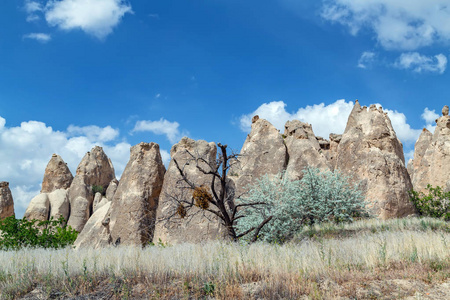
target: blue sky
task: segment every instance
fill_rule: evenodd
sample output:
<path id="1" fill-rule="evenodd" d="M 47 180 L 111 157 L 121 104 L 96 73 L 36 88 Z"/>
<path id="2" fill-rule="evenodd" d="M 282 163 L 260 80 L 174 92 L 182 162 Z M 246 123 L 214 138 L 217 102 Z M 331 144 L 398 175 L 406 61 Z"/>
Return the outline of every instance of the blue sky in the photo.
<path id="1" fill-rule="evenodd" d="M 256 113 L 270 121 L 281 130 L 288 119 L 296 118 L 311 123 L 316 134 L 327 137 L 330 132 L 342 133 L 354 100 L 358 98 L 363 105 L 380 104 L 388 111 L 395 129 L 404 146 L 407 158 L 411 157 L 414 143 L 423 127 L 433 130 L 434 120 L 449 96 L 447 64 L 450 36 L 450 0 L 269 0 L 265 1 L 209 0 L 128 0 L 17 0 L 0 1 L 0 180 L 9 181 L 15 199 L 17 216 L 21 216 L 32 197 L 39 192 L 45 166 L 53 153 L 60 154 L 74 173 L 83 155 L 95 145 L 103 146 L 120 176 L 129 157 L 129 147 L 142 141 L 159 143 L 166 163 L 172 145 L 185 135 L 192 138 L 225 143 L 239 152 L 249 130 L 249 119 Z"/>

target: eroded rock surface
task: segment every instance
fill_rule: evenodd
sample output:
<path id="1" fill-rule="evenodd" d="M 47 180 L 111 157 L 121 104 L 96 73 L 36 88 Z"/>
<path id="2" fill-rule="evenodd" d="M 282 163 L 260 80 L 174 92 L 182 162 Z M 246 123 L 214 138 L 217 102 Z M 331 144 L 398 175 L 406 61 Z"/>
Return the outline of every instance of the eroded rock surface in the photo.
<path id="1" fill-rule="evenodd" d="M 255 116 L 252 121 L 253 121 L 250 134 L 247 137 L 240 152 L 239 161 L 231 169 L 229 174 L 236 184 L 236 196 L 241 196 L 246 192 L 249 185 L 255 183 L 257 179 L 266 174 L 275 175 L 285 170 L 287 166 L 289 157 L 287 151 L 283 138 L 279 131 L 268 121 Z"/>
<path id="2" fill-rule="evenodd" d="M 64 160 L 57 154 L 53 154 L 45 170 L 42 186 L 41 193 L 50 193 L 58 189 L 68 189 L 72 182 L 73 176 Z"/>
<path id="3" fill-rule="evenodd" d="M 450 117 L 448 114 L 448 107 L 444 107 L 442 111 L 443 115 L 436 120 L 437 125 L 430 142 L 430 134 L 422 134 L 416 144 L 414 161 L 413 163 L 414 167 L 413 180 L 414 189 L 418 191 L 424 191 L 429 183 L 430 185 L 443 187 L 443 188 L 450 191 L 450 165 L 448 162 L 450 158 Z M 416 162 L 416 151 L 419 157 Z M 421 159 L 419 154 L 424 153 Z"/>
<path id="4" fill-rule="evenodd" d="M 6 218 L 15 215 L 14 210 L 14 203 L 12 195 L 9 187 L 9 183 L 7 182 L 0 182 L 0 219 Z"/>
<path id="5" fill-rule="evenodd" d="M 207 212 L 201 211 L 196 207 L 192 208 L 184 219 L 176 214 L 178 205 L 175 199 L 182 200 L 191 201 L 193 191 L 182 179 L 176 166 L 175 161 L 183 168 L 188 179 L 197 186 L 203 185 L 208 188 L 211 186 L 212 176 L 206 175 L 199 171 L 189 152 L 195 157 L 201 157 L 208 163 L 200 162 L 200 166 L 208 171 L 208 165 L 215 162 L 217 150 L 215 143 L 201 140 L 196 141 L 185 137 L 171 148 L 171 155 L 172 159 L 164 177 L 164 182 L 159 200 L 157 215 L 157 220 L 154 237 L 154 241 L 159 241 L 168 242 L 172 244 L 184 242 L 199 242 L 207 240 L 222 238 L 226 235 L 226 231 L 220 223 L 218 219 Z"/>
<path id="6" fill-rule="evenodd" d="M 419 138 L 415 144 L 414 153 L 414 158 L 409 162 L 408 163 L 408 170 L 414 187 L 414 174 L 420 168 L 422 161 L 427 149 L 431 143 L 433 138 L 433 134 L 431 132 L 424 128 Z"/>
<path id="7" fill-rule="evenodd" d="M 75 177 L 73 180 L 69 190 L 69 199 L 71 212 L 68 223 L 71 227 L 80 232 L 93 212 L 93 203 L 94 199 L 93 186 L 100 186 L 105 190 L 108 188 L 109 184 L 115 177 L 114 169 L 110 160 L 106 155 L 101 147 L 96 146 L 91 151 L 86 154 L 78 166 Z"/>
<path id="8" fill-rule="evenodd" d="M 44 221 L 48 220 L 50 211 L 50 205 L 49 198 L 47 193 L 43 193 L 34 197 L 31 201 L 24 215 L 24 217 L 28 219 L 29 220 L 35 220 Z"/>
<path id="9" fill-rule="evenodd" d="M 120 240 L 120 244 L 131 245 L 145 245 L 152 240 L 156 215 L 156 210 L 158 206 L 158 201 L 163 185 L 165 170 L 160 153 L 159 145 L 155 143 L 141 143 L 132 147 L 130 153 L 130 159 L 121 177 L 121 179 L 110 208 L 110 218 L 111 238 L 114 243 Z"/>
<path id="10" fill-rule="evenodd" d="M 347 174 L 352 176 L 356 180 L 361 180 L 366 194 L 366 199 L 370 202 L 375 214 L 384 219 L 389 218 L 406 216 L 415 212 L 412 204 L 409 199 L 408 191 L 412 189 L 410 178 L 405 166 L 402 145 L 396 136 L 387 113 L 373 105 L 369 108 L 362 107 L 357 100 L 349 117 L 346 128 L 338 147 L 338 154 L 336 162 L 336 167 Z"/>
<path id="11" fill-rule="evenodd" d="M 284 133 L 288 156 L 289 159 L 286 170 L 286 175 L 292 180 L 297 180 L 303 178 L 303 170 L 308 167 L 314 167 L 326 170 L 330 169 L 330 166 L 323 152 L 329 149 L 329 142 L 321 138 L 317 138 L 314 133 L 311 125 L 297 120 L 292 121 L 288 121 L 285 126 L 285 131 Z"/>

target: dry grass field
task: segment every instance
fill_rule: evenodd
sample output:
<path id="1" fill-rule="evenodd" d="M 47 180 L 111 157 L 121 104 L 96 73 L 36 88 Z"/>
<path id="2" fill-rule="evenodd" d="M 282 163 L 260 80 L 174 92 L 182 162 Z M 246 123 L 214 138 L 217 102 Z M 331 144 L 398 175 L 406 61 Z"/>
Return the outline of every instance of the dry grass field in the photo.
<path id="1" fill-rule="evenodd" d="M 143 248 L 122 247 L 103 249 L 70 249 L 54 250 L 30 249 L 0 253 L 0 299 L 450 299 L 450 224 L 438 220 L 409 218 L 388 221 L 368 220 L 342 226 L 324 225 L 304 229 L 293 242 L 283 245 L 257 243 L 249 245 L 214 241 L 202 244 L 159 245 Z"/>

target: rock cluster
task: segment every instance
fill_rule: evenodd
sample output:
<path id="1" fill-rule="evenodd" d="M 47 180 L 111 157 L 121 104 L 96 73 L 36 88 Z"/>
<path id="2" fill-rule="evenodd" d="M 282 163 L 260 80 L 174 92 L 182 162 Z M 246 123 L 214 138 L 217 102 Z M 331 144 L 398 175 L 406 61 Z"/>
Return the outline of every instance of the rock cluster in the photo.
<path id="1" fill-rule="evenodd" d="M 48 220 L 52 217 L 57 219 L 62 216 L 66 220 L 71 227 L 80 232 L 89 218 L 92 214 L 94 209 L 94 197 L 97 196 L 98 201 L 96 208 L 108 201 L 102 194 L 94 195 L 93 190 L 94 185 L 106 189 L 112 181 L 117 188 L 117 181 L 114 174 L 114 169 L 110 160 L 106 155 L 101 147 L 96 146 L 89 152 L 84 157 L 78 167 L 75 179 L 72 175 L 66 164 L 60 156 L 53 154 L 46 168 L 43 180 L 41 193 L 32 199 L 24 215 L 27 219 Z M 114 187 L 110 190 L 110 194 L 115 191 Z"/>
<path id="2" fill-rule="evenodd" d="M 407 192 L 413 188 L 404 161 L 403 148 L 394 131 L 387 113 L 374 105 L 362 108 L 357 100 L 349 117 L 345 131 L 337 148 L 336 168 L 362 182 L 366 195 L 366 200 L 370 202 L 373 209 L 374 214 L 381 218 L 402 217 L 414 213 L 414 209 Z"/>
<path id="3" fill-rule="evenodd" d="M 209 172 L 218 159 L 216 143 L 184 137 L 171 148 L 171 161 L 166 172 L 161 157 L 159 147 L 156 143 L 141 143 L 131 148 L 129 161 L 119 182 L 115 177 L 112 163 L 100 147 L 96 147 L 86 154 L 78 167 L 74 179 L 61 157 L 54 154 L 45 171 L 41 194 L 32 199 L 25 216 L 34 219 L 45 220 L 51 217 L 63 216 L 68 220 L 68 224 L 80 232 L 76 243 L 77 247 L 101 247 L 111 245 L 145 245 L 153 240 L 172 243 L 196 242 L 227 237 L 226 230 L 218 218 L 194 205 L 186 218 L 180 210 L 180 203 L 194 203 L 193 186 L 201 186 L 205 193 L 211 193 L 212 176 Z M 361 188 L 375 215 L 381 218 L 401 217 L 416 213 L 407 193 L 414 186 L 416 190 L 423 190 L 427 184 L 438 185 L 450 189 L 450 164 L 444 163 L 450 155 L 450 117 L 446 106 L 443 110 L 434 134 L 424 129 L 415 146 L 414 160 L 410 161 L 407 171 L 404 162 L 403 147 L 396 135 L 388 116 L 380 106 L 363 107 L 356 101 L 343 134 L 330 134 L 329 140 L 316 136 L 311 125 L 297 120 L 287 121 L 283 134 L 267 121 L 256 116 L 252 119 L 252 128 L 244 143 L 238 160 L 232 162 L 224 192 L 228 196 L 243 196 L 257 179 L 265 175 L 273 176 L 283 172 L 292 180 L 302 179 L 305 167 L 315 167 L 325 170 L 339 170 L 361 184 Z M 7 183 L 0 183 L 0 218 L 13 214 L 12 198 Z M 214 187 L 219 193 L 221 188 L 216 181 Z M 180 174 L 179 168 L 183 170 L 184 178 Z M 103 192 L 98 190 L 101 185 Z"/>
<path id="4" fill-rule="evenodd" d="M 59 155 L 53 154 L 45 170 L 42 186 L 41 193 L 32 199 L 25 213 L 24 217 L 30 220 L 34 219 L 36 220 L 45 221 L 52 217 L 56 219 L 62 216 L 66 220 L 68 220 L 70 210 L 67 190 L 70 186 L 73 180 L 73 176 L 63 159 Z"/>
<path id="5" fill-rule="evenodd" d="M 428 130 L 424 129 L 421 135 L 415 145 L 414 159 L 409 164 L 414 189 L 418 191 L 424 191 L 429 183 L 434 186 L 439 186 L 447 190 L 450 190 L 450 164 L 446 163 L 450 157 L 450 117 L 448 114 L 449 109 L 447 105 L 442 110 L 442 116 L 436 120 L 436 128 L 434 134 L 431 134 Z"/>
<path id="6" fill-rule="evenodd" d="M 115 180 L 115 174 L 113 166 L 110 160 L 106 155 L 101 147 L 96 146 L 84 156 L 77 168 L 76 173 L 68 192 L 68 197 L 70 204 L 71 210 L 68 223 L 71 227 L 80 232 L 93 212 L 93 204 L 95 195 L 93 189 L 95 187 L 106 190 L 111 182 Z"/>
<path id="7" fill-rule="evenodd" d="M 0 220 L 15 215 L 14 210 L 14 205 L 13 198 L 11 192 L 9 188 L 9 183 L 7 182 L 0 182 Z"/>
<path id="8" fill-rule="evenodd" d="M 108 245 L 139 245 L 143 246 L 152 241 L 159 196 L 162 188 L 165 170 L 160 153 L 159 145 L 154 143 L 141 143 L 132 147 L 130 151 L 130 159 L 121 177 L 120 182 L 114 181 L 110 186 L 116 186 L 114 195 L 112 201 L 99 205 L 93 215 L 91 216 L 75 242 L 75 246 L 80 247 L 86 246 L 95 247 L 100 247 Z"/>

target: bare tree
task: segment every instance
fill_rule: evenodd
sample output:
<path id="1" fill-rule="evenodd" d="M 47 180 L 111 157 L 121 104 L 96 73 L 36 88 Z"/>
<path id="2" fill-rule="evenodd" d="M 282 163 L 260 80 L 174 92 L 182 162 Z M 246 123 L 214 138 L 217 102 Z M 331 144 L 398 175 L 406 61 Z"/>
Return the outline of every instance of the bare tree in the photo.
<path id="1" fill-rule="evenodd" d="M 189 196 L 181 197 L 174 195 L 170 195 L 171 200 L 177 205 L 177 209 L 169 218 L 177 215 L 182 218 L 190 218 L 190 213 L 197 214 L 200 212 L 207 212 L 203 215 L 208 218 L 208 214 L 217 216 L 225 227 L 228 235 L 232 241 L 236 241 L 240 238 L 253 233 L 253 237 L 249 240 L 253 242 L 257 241 L 260 230 L 272 219 L 272 215 L 262 221 L 257 227 L 253 227 L 244 232 L 239 233 L 237 229 L 238 220 L 245 217 L 242 209 L 248 207 L 266 205 L 266 202 L 250 202 L 236 201 L 233 181 L 227 177 L 227 174 L 233 164 L 238 161 L 238 154 L 227 155 L 227 145 L 223 145 L 219 143 L 218 146 L 220 151 L 215 161 L 209 161 L 204 157 L 200 157 L 186 150 L 190 158 L 181 166 L 175 158 L 174 162 L 183 182 L 187 184 L 186 188 L 192 192 L 183 194 Z M 194 163 L 197 170 L 206 175 L 211 175 L 211 180 L 209 188 L 203 185 L 197 185 L 188 178 L 185 167 Z M 201 210 L 192 210 L 197 207 Z"/>

